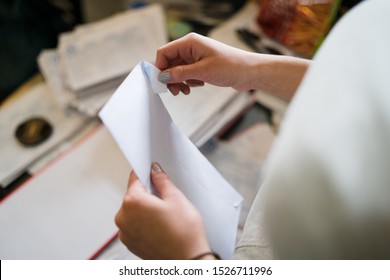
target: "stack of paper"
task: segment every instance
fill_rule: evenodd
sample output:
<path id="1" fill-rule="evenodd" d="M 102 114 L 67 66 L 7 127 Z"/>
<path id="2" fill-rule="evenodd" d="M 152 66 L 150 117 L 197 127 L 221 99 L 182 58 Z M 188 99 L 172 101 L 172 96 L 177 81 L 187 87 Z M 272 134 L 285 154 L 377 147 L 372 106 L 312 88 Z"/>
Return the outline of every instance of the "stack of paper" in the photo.
<path id="1" fill-rule="evenodd" d="M 167 42 L 164 12 L 161 5 L 156 4 L 140 9 L 130 10 L 98 22 L 79 26 L 72 32 L 61 34 L 58 48 L 54 50 L 44 50 L 38 58 L 38 63 L 42 73 L 52 92 L 63 105 L 75 107 L 88 115 L 95 115 L 139 60 L 154 61 L 156 50 Z"/>
<path id="2" fill-rule="evenodd" d="M 164 10 L 161 5 L 156 4 L 137 10 L 131 10 L 96 23 L 80 26 L 70 33 L 63 34 L 60 38 L 60 44 L 57 50 L 46 50 L 42 52 L 38 59 L 39 64 L 46 81 L 54 96 L 63 104 L 77 109 L 90 116 L 96 116 L 99 111 L 122 81 L 131 71 L 138 61 L 142 60 L 154 62 L 157 49 L 166 43 L 166 34 Z M 173 96 L 169 93 L 162 94 L 162 99 L 166 108 L 179 127 L 198 147 L 202 145 L 213 136 L 248 106 L 252 103 L 252 98 L 246 93 L 239 93 L 233 89 L 207 85 L 200 88 L 194 88 L 189 96 Z"/>

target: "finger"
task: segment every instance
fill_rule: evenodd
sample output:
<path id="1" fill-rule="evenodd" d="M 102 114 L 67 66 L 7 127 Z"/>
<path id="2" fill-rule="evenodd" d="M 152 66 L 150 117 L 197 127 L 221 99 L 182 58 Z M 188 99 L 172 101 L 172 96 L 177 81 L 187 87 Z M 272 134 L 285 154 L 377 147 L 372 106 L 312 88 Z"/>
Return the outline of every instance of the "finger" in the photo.
<path id="1" fill-rule="evenodd" d="M 181 65 L 175 66 L 162 72 L 165 76 L 165 81 L 169 78 L 168 82 L 171 83 L 178 83 L 189 80 L 196 80 L 200 81 L 205 82 L 205 75 L 207 75 L 207 71 L 209 67 L 204 61 L 199 61 L 194 63 L 185 65 Z"/>
<path id="2" fill-rule="evenodd" d="M 134 171 L 132 170 L 130 174 L 129 180 L 128 183 L 128 187 L 127 194 L 137 191 L 145 192 L 147 191 L 146 188 L 141 182 L 138 178 Z"/>
<path id="3" fill-rule="evenodd" d="M 186 84 L 182 83 L 179 83 L 175 84 L 171 84 L 167 85 L 167 87 L 171 93 L 175 96 L 182 92 L 186 95 L 190 94 L 190 87 Z"/>
<path id="4" fill-rule="evenodd" d="M 115 223 L 119 229 L 122 227 L 123 223 L 123 206 L 121 206 L 121 207 L 118 211 L 115 216 L 115 220 L 114 218 Z M 120 234 L 120 231 L 117 233 Z"/>
<path id="5" fill-rule="evenodd" d="M 153 184 L 159 193 L 161 198 L 165 199 L 176 193 L 178 190 L 176 187 L 169 178 L 168 176 L 157 162 L 152 163 L 151 177 Z"/>
<path id="6" fill-rule="evenodd" d="M 197 87 L 204 86 L 205 83 L 202 81 L 196 80 L 190 79 L 192 80 L 187 80 L 186 83 L 188 86 L 193 87 Z"/>
<path id="7" fill-rule="evenodd" d="M 179 94 L 180 92 L 180 84 L 168 84 L 167 87 L 171 93 L 175 96 Z"/>
<path id="8" fill-rule="evenodd" d="M 188 48 L 188 43 L 185 35 L 184 37 L 183 37 L 178 39 L 171 42 L 159 48 L 156 55 L 155 66 L 161 70 L 164 70 L 171 67 L 173 65 L 183 64 L 177 62 L 182 60 L 181 55 L 182 50 L 185 49 L 184 50 Z"/>
<path id="9" fill-rule="evenodd" d="M 181 83 L 180 86 L 180 90 L 183 94 L 187 95 L 190 94 L 190 88 L 187 84 Z"/>
<path id="10" fill-rule="evenodd" d="M 132 170 L 129 177 L 128 184 L 128 188 L 134 181 L 138 180 L 138 178 L 134 171 L 135 170 Z"/>

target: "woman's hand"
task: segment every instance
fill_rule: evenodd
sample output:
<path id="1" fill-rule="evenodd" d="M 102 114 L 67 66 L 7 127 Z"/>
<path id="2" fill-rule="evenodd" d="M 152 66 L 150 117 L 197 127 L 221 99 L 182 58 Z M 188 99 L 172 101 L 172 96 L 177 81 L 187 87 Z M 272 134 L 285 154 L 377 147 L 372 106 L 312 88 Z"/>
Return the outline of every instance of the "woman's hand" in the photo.
<path id="1" fill-rule="evenodd" d="M 180 90 L 187 95 L 190 91 L 190 87 L 195 86 L 201 86 L 206 82 L 217 86 L 232 87 L 238 90 L 245 90 L 251 88 L 246 77 L 248 69 L 246 64 L 250 62 L 250 58 L 253 54 L 252 53 L 237 49 L 195 33 L 191 33 L 179 39 L 174 41 L 158 49 L 155 66 L 163 71 L 159 77 L 160 81 L 166 83 L 173 94 L 178 94 Z"/>
<path id="2" fill-rule="evenodd" d="M 128 185 L 128 190 L 115 220 L 120 230 L 119 235 L 120 240 L 126 245 L 128 249 L 141 258 L 146 259 L 190 259 L 205 252 L 210 251 L 201 216 L 197 210 L 178 188 L 176 188 L 165 173 L 156 162 L 152 166 L 151 179 L 158 192 L 159 197 L 148 193 L 145 187 L 138 179 L 134 172 L 131 173 Z"/>
<path id="3" fill-rule="evenodd" d="M 239 91 L 254 89 L 259 89 L 276 95 L 285 99 L 290 100 L 298 87 L 310 63 L 310 60 L 287 56 L 271 55 L 254 53 L 235 48 L 209 38 L 193 33 L 191 33 L 181 38 L 173 41 L 158 49 L 155 65 L 162 71 L 159 76 L 160 81 L 167 84 L 170 91 L 176 96 L 180 91 L 186 94 L 190 94 L 190 87 L 198 86 L 202 86 L 206 83 L 212 84 L 218 86 L 231 87 Z"/>

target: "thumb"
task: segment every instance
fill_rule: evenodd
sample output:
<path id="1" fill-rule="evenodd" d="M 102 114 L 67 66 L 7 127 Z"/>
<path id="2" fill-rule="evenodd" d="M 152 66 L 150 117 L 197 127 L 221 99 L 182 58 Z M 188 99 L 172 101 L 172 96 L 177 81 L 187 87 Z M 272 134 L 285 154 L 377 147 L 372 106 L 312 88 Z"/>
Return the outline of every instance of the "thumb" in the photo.
<path id="1" fill-rule="evenodd" d="M 158 78 L 160 82 L 165 83 L 180 83 L 189 80 L 198 80 L 203 81 L 201 77 L 202 73 L 201 68 L 199 64 L 199 62 L 187 65 L 179 65 L 163 71 L 159 74 Z"/>
<path id="2" fill-rule="evenodd" d="M 151 179 L 153 184 L 160 195 L 161 198 L 164 199 L 168 197 L 172 194 L 178 190 L 176 187 L 169 178 L 168 176 L 157 162 L 153 162 L 151 168 Z"/>

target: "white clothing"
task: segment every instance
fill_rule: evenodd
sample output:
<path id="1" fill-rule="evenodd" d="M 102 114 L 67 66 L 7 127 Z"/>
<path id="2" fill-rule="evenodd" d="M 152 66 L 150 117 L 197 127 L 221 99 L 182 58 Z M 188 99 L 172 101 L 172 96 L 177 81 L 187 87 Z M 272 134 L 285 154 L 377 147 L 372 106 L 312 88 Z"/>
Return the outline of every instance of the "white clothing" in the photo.
<path id="1" fill-rule="evenodd" d="M 279 135 L 270 155 L 265 180 L 249 214 L 242 239 L 238 243 L 233 259 L 269 259 L 274 257 L 284 259 L 390 259 L 390 0 L 366 0 L 349 12 L 336 24 L 316 55 L 289 108 Z"/>

